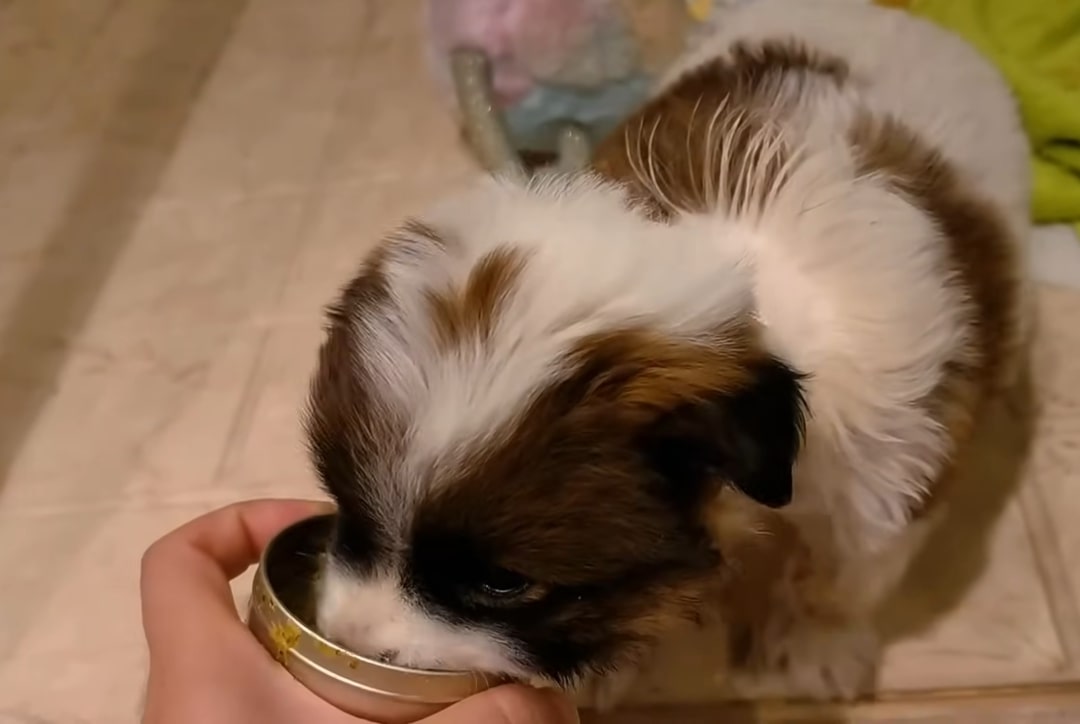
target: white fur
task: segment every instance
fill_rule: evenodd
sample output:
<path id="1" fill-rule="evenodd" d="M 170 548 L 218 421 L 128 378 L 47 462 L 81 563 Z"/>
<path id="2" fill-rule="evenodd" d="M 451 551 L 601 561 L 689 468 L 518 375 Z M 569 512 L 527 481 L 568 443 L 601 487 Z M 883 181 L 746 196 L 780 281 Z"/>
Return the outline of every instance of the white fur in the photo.
<path id="1" fill-rule="evenodd" d="M 411 425 L 395 489 L 407 491 L 394 502 L 400 507 L 385 512 L 394 519 L 402 518 L 434 469 L 451 473 L 462 451 L 491 442 L 490 437 L 523 410 L 532 395 L 560 374 L 561 357 L 580 339 L 590 334 L 636 324 L 654 325 L 674 335 L 690 337 L 706 332 L 717 318 L 725 319 L 747 310 L 752 302 L 745 268 L 749 239 L 738 225 L 710 227 L 725 243 L 703 236 L 688 235 L 649 221 L 631 207 L 623 191 L 588 176 L 551 176 L 524 183 L 511 179 L 487 179 L 426 215 L 423 220 L 449 239 L 446 252 L 433 249 L 430 256 L 400 258 L 387 266 L 399 311 L 393 318 L 364 318 L 361 323 L 365 366 L 377 366 L 383 373 L 375 390 L 384 408 L 406 416 Z M 489 344 L 464 347 L 451 352 L 439 350 L 423 295 L 429 290 L 461 288 L 479 259 L 505 246 L 522 251 L 528 262 L 512 296 L 507 300 Z"/>
<path id="2" fill-rule="evenodd" d="M 965 182 L 1002 208 L 1020 243 L 1026 239 L 1029 188 L 1025 141 L 1005 84 L 973 50 L 946 33 L 903 14 L 844 2 L 759 0 L 732 11 L 717 35 L 679 70 L 727 53 L 733 41 L 798 38 L 851 64 L 854 80 L 844 88 L 818 80 L 777 88 L 778 129 L 800 154 L 761 213 L 736 204 L 658 224 L 630 206 L 623 192 L 589 177 L 487 180 L 434 210 L 423 220 L 450 239 L 445 250 L 395 260 L 388 272 L 401 315 L 392 319 L 364 319 L 359 354 L 381 377 L 379 405 L 412 423 L 399 465 L 386 472 L 383 518 L 404 533 L 415 499 L 472 446 L 484 445 L 560 372 L 559 359 L 582 335 L 643 322 L 675 335 L 693 336 L 755 306 L 774 351 L 810 377 L 806 387 L 811 413 L 805 450 L 797 465 L 794 503 L 788 513 L 809 540 L 841 554 L 841 578 L 867 581 L 867 597 L 881 597 L 874 567 L 891 548 L 904 551 L 908 512 L 951 453 L 942 429 L 918 405 L 941 381 L 943 365 L 967 339 L 962 300 L 943 277 L 944 240 L 929 218 L 875 177 L 859 177 L 844 134 L 859 108 L 897 116 L 957 166 Z M 502 668 L 515 666 L 513 652 L 489 632 L 457 631 L 413 608 L 392 579 L 359 582 L 341 570 L 330 574 L 319 614 L 332 636 L 354 645 L 400 650 L 408 662 Z M 423 290 L 460 286 L 482 256 L 506 244 L 527 253 L 528 262 L 517 292 L 500 318 L 491 346 L 447 354 L 435 348 Z M 724 168 L 731 160 L 702 158 L 703 165 Z M 642 177 L 657 176 L 655 165 L 638 164 Z"/>
<path id="3" fill-rule="evenodd" d="M 421 609 L 404 594 L 396 574 L 383 572 L 378 576 L 360 581 L 337 563 L 331 562 L 321 582 L 317 615 L 320 631 L 332 640 L 346 642 L 356 650 L 372 656 L 386 654 L 398 665 L 431 670 L 465 668 L 503 672 L 518 676 L 527 675 L 508 653 L 513 649 L 495 633 L 446 624 Z"/>
<path id="4" fill-rule="evenodd" d="M 971 333 L 962 322 L 963 301 L 944 278 L 946 245 L 928 217 L 873 178 L 855 178 L 847 150 L 839 146 L 798 169 L 757 230 L 755 293 L 772 344 L 797 368 L 809 374 L 806 389 L 811 416 L 804 453 L 797 467 L 795 511 L 830 509 L 843 537 L 841 545 L 876 548 L 905 527 L 911 504 L 923 494 L 923 481 L 934 478 L 948 454 L 946 435 L 920 405 L 941 381 L 943 367 Z"/>

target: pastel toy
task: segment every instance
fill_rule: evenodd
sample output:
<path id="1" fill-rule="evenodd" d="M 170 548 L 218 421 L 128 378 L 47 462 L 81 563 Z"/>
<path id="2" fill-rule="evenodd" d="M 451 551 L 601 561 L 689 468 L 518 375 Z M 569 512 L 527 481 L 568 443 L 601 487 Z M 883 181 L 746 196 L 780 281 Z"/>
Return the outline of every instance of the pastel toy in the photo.
<path id="1" fill-rule="evenodd" d="M 482 162 L 491 169 L 516 163 L 521 153 L 557 155 L 567 167 L 582 164 L 589 144 L 604 135 L 641 105 L 662 71 L 713 25 L 722 7 L 753 0 L 428 0 L 427 9 L 429 52 L 438 78 L 457 100 L 466 133 Z"/>

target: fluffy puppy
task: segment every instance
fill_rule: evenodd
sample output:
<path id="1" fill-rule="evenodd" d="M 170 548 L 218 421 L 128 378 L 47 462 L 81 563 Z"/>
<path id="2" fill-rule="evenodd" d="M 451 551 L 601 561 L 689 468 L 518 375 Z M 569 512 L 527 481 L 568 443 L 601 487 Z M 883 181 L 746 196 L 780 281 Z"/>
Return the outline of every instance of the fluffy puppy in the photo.
<path id="1" fill-rule="evenodd" d="M 959 39 L 902 13 L 847 3 L 759 0 L 731 12 L 720 33 L 676 71 L 651 103 L 600 148 L 591 172 L 573 176 L 485 180 L 404 225 L 380 244 L 335 304 L 312 388 L 308 426 L 315 467 L 342 511 L 318 605 L 319 624 L 329 637 L 410 667 L 479 668 L 568 686 L 590 676 L 632 671 L 672 627 L 713 614 L 730 624 L 734 664 L 797 695 L 854 696 L 870 682 L 877 653 L 870 617 L 907 566 L 946 491 L 954 460 L 986 398 L 1009 383 L 1024 347 L 1023 243 L 1027 227 L 1026 146 L 1011 97 L 997 74 Z"/>

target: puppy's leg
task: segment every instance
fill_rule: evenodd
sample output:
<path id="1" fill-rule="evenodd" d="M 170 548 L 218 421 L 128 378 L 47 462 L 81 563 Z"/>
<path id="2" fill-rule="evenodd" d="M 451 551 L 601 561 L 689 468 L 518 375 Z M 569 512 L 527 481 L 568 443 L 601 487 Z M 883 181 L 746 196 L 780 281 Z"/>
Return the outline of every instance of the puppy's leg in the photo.
<path id="1" fill-rule="evenodd" d="M 880 604 L 894 590 L 935 522 L 936 514 L 912 523 L 882 551 L 872 555 L 837 555 L 814 551 L 805 559 L 791 561 L 771 590 L 768 612 L 749 628 L 732 683 L 735 693 L 746 698 L 783 697 L 851 700 L 873 693 L 880 657 L 880 643 L 873 619 Z"/>

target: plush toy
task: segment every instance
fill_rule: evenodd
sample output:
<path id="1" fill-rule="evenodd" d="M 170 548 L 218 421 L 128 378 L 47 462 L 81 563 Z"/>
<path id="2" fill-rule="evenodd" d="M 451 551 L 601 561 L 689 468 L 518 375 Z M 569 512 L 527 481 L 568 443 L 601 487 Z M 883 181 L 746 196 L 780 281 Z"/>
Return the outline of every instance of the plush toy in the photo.
<path id="1" fill-rule="evenodd" d="M 466 133 L 485 166 L 499 168 L 516 163 L 522 153 L 560 155 L 567 166 L 581 165 L 589 143 L 599 139 L 640 106 L 663 69 L 713 27 L 720 8 L 749 0 L 427 0 L 429 50 L 438 77 L 457 100 Z"/>

